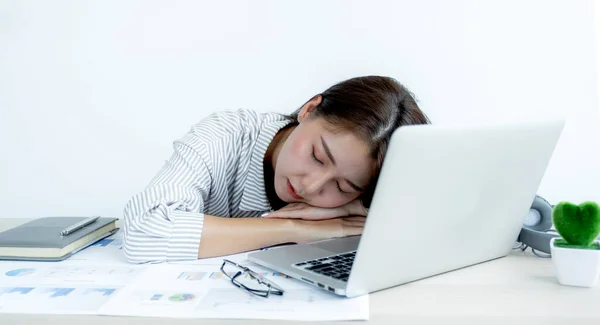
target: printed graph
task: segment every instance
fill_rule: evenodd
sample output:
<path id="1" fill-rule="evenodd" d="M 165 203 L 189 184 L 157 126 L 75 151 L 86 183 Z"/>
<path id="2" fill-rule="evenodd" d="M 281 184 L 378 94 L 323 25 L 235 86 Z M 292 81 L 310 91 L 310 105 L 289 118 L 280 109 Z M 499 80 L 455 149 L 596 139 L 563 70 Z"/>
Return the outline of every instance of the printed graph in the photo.
<path id="1" fill-rule="evenodd" d="M 109 296 L 113 294 L 116 290 L 115 288 L 89 288 L 91 289 L 86 289 L 83 293 L 83 295 L 95 294 L 99 294 L 103 296 Z"/>
<path id="2" fill-rule="evenodd" d="M 197 295 L 189 292 L 178 292 L 137 292 L 135 295 L 140 299 L 142 304 L 147 303 L 154 305 L 169 305 L 167 306 L 182 305 L 193 304 L 197 299 Z"/>
<path id="3" fill-rule="evenodd" d="M 32 268 L 21 268 L 12 270 L 6 272 L 5 275 L 11 277 L 18 277 L 27 276 L 32 274 L 35 273 L 36 269 Z"/>
<path id="4" fill-rule="evenodd" d="M 44 288 L 39 290 L 42 292 L 40 293 L 45 294 L 49 294 L 49 298 L 52 298 L 65 297 L 75 290 L 75 288 Z"/>
<path id="5" fill-rule="evenodd" d="M 177 294 L 171 295 L 168 299 L 169 301 L 178 302 L 182 302 L 189 301 L 195 299 L 195 296 L 192 294 L 183 293 L 179 293 Z"/>
<path id="6" fill-rule="evenodd" d="M 30 287 L 0 287 L 0 296 L 1 296 L 5 294 L 19 294 L 24 295 L 29 293 L 36 288 Z"/>
<path id="7" fill-rule="evenodd" d="M 209 277 L 211 279 L 220 279 L 226 276 L 221 272 L 212 272 Z M 235 273 L 231 272 L 229 273 L 228 273 L 231 277 Z"/>
<path id="8" fill-rule="evenodd" d="M 53 267 L 47 270 L 44 274 L 45 277 L 72 278 L 82 277 L 105 276 L 124 276 L 131 275 L 137 271 L 133 268 L 127 267 L 88 267 L 84 266 L 80 267 L 76 266 L 62 266 L 60 267 Z"/>
<path id="9" fill-rule="evenodd" d="M 87 313 L 96 311 L 110 299 L 113 292 L 118 292 L 118 288 L 105 288 L 56 286 L 18 287 L 15 286 L 11 287 L 0 287 L 0 304 L 2 312 L 27 313 L 63 313 L 68 314 L 72 312 L 77 313 Z"/>
<path id="10" fill-rule="evenodd" d="M 118 289 L 114 288 L 89 288 L 85 289 L 57 287 L 50 288 L 38 287 L 0 287 L 0 296 L 3 294 L 11 294 L 15 293 L 24 295 L 29 293 L 35 289 L 34 293 L 40 295 L 46 295 L 50 298 L 66 297 L 70 295 L 72 296 L 75 292 L 79 292 L 78 296 L 83 295 L 97 294 L 100 296 L 110 296 Z"/>
<path id="11" fill-rule="evenodd" d="M 176 278 L 182 280 L 197 281 L 201 280 L 205 277 L 208 272 L 183 272 Z"/>

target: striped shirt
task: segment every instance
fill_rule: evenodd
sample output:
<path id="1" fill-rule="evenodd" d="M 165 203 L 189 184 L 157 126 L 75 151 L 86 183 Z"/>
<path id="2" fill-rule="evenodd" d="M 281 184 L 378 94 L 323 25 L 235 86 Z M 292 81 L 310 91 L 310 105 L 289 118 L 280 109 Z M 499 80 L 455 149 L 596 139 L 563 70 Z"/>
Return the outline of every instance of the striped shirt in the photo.
<path id="1" fill-rule="evenodd" d="M 124 208 L 123 251 L 129 261 L 135 263 L 152 263 L 168 261 L 197 259 L 200 240 L 202 235 L 204 214 L 230 218 L 259 217 L 265 212 L 273 210 L 265 192 L 263 161 L 267 148 L 278 131 L 292 121 L 278 113 L 261 113 L 243 109 L 212 114 L 191 128 L 187 134 L 173 143 L 174 152 L 144 190 L 132 197 Z"/>

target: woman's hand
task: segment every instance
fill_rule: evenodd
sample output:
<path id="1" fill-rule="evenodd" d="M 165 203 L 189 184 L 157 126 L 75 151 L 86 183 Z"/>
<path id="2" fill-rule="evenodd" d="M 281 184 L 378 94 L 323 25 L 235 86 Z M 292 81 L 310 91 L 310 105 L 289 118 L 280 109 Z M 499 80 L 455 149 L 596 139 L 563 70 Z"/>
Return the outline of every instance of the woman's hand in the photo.
<path id="1" fill-rule="evenodd" d="M 305 220 L 292 220 L 297 231 L 295 231 L 295 235 L 297 243 L 305 243 L 328 239 L 358 235 L 362 234 L 366 218 L 364 217 L 346 217 L 315 221 Z"/>
<path id="2" fill-rule="evenodd" d="M 367 216 L 367 209 L 363 207 L 359 200 L 353 200 L 347 204 L 336 208 L 325 208 L 312 206 L 305 203 L 292 203 L 279 210 L 263 215 L 264 218 L 285 218 L 311 220 L 322 220 L 350 216 Z"/>

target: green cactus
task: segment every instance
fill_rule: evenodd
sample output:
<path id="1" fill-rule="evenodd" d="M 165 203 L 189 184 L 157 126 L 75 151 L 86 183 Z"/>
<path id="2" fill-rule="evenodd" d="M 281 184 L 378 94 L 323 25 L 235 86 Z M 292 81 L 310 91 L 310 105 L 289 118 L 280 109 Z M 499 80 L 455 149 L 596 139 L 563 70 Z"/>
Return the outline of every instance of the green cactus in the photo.
<path id="1" fill-rule="evenodd" d="M 577 248 L 596 249 L 600 250 L 600 245 L 594 242 L 600 232 L 600 208 L 598 204 L 590 201 L 584 202 L 579 205 L 564 201 L 557 204 L 553 209 L 552 216 L 554 225 L 557 231 L 562 238 L 555 241 L 555 246 L 569 248 Z"/>

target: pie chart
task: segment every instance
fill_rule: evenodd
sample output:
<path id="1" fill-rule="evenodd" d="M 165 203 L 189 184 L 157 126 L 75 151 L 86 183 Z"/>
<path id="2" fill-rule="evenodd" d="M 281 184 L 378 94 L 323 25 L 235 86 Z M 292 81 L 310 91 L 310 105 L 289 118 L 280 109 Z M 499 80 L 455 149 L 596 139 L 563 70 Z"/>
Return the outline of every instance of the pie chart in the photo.
<path id="1" fill-rule="evenodd" d="M 15 277 L 26 276 L 34 273 L 35 271 L 35 269 L 31 268 L 19 268 L 21 269 L 17 269 L 11 270 L 5 273 L 6 276 Z"/>
<path id="2" fill-rule="evenodd" d="M 170 301 L 176 302 L 180 302 L 192 300 L 196 297 L 192 294 L 174 294 L 167 299 Z"/>

